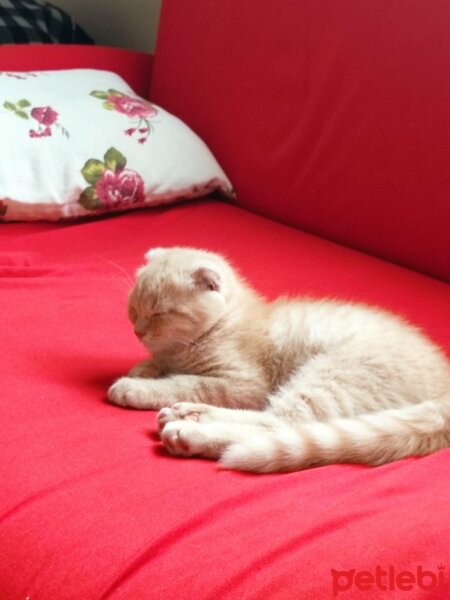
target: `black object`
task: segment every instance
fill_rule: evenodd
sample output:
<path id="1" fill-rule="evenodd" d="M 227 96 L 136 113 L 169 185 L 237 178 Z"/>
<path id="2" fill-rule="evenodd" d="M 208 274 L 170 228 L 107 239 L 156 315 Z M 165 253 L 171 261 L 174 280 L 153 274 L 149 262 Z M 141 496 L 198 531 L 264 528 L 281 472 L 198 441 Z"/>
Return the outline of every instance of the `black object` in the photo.
<path id="1" fill-rule="evenodd" d="M 94 44 L 93 39 L 64 11 L 41 0 L 0 0 L 0 44 L 8 44 L 15 43 L 20 44 L 39 43 Z"/>

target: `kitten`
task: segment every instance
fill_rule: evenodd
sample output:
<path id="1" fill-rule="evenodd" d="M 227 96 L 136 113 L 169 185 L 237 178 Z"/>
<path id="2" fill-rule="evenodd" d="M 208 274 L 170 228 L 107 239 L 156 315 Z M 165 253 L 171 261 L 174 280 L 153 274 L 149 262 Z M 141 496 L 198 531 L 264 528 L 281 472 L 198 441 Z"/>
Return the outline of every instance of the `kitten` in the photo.
<path id="1" fill-rule="evenodd" d="M 223 257 L 206 251 L 177 247 L 168 249 L 156 248 L 146 255 L 148 263 L 138 271 L 136 283 L 130 294 L 128 312 L 136 334 L 152 355 L 111 386 L 107 397 L 115 404 L 142 409 L 160 409 L 158 419 L 162 443 L 171 454 L 182 456 L 196 455 L 220 460 L 224 467 L 259 472 L 292 471 L 314 466 L 340 462 L 351 462 L 378 465 L 412 455 L 424 455 L 450 446 L 450 365 L 442 352 L 420 332 L 397 317 L 378 309 L 330 300 L 285 299 L 267 302 L 250 288 Z"/>

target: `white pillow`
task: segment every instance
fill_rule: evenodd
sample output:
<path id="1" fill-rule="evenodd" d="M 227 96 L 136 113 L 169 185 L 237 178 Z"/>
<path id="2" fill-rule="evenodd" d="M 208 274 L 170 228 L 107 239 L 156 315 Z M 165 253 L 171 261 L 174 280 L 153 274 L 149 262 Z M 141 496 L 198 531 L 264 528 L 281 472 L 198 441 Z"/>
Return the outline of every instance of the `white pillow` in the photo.
<path id="1" fill-rule="evenodd" d="M 111 72 L 87 69 L 20 73 L 0 73 L 0 215 L 3 220 L 26 220 L 70 218 L 167 203 L 182 198 L 193 198 L 218 190 L 227 195 L 233 195 L 231 183 L 205 144 L 189 127 L 163 109 L 136 96 L 122 78 Z"/>

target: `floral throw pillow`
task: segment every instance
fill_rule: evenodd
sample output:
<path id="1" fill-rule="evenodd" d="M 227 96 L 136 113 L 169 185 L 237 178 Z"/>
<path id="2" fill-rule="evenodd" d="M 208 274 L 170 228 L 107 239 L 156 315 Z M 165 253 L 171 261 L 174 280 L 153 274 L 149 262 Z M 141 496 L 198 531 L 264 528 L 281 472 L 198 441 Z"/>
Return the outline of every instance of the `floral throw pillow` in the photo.
<path id="1" fill-rule="evenodd" d="M 119 76 L 109 72 L 85 69 L 32 72 L 0 72 L 0 220 L 54 220 L 101 214 L 146 206 L 164 204 L 180 199 L 194 198 L 216 191 L 233 196 L 231 183 L 205 144 L 187 125 L 161 108 L 137 96 Z"/>

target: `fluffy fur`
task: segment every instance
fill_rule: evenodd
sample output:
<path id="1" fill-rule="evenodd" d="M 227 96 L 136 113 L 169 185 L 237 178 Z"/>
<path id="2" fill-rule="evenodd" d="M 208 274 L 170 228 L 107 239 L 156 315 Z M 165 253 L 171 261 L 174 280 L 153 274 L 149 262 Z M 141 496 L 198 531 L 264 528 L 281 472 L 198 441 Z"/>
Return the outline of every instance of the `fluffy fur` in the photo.
<path id="1" fill-rule="evenodd" d="M 450 446 L 450 365 L 443 353 L 417 329 L 387 312 L 360 305 L 327 300 L 319 301 L 281 298 L 268 303 L 254 291 L 220 255 L 195 249 L 176 248 L 151 250 L 146 256 L 148 263 L 138 271 L 136 283 L 130 294 L 128 312 L 136 333 L 153 357 L 139 364 L 111 386 L 107 397 L 115 404 L 141 409 L 157 409 L 162 443 L 171 454 L 182 456 L 202 456 L 219 460 L 225 467 L 259 472 L 290 471 L 337 462 L 353 462 L 377 465 L 412 455 L 424 455 Z"/>

